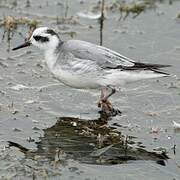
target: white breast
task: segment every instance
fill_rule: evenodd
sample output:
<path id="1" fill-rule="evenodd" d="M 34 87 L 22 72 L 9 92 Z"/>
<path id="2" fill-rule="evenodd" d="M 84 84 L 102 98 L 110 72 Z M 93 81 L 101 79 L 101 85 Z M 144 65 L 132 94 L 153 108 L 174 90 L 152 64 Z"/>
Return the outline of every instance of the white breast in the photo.
<path id="1" fill-rule="evenodd" d="M 57 56 L 55 56 L 54 52 L 50 50 L 48 51 L 46 51 L 45 54 L 45 60 L 48 67 L 51 72 L 53 71 L 54 65 L 55 65 L 57 60 Z"/>
<path id="2" fill-rule="evenodd" d="M 73 73 L 69 71 L 64 70 L 59 67 L 56 66 L 52 71 L 53 75 L 59 80 L 65 84 L 72 87 L 80 89 L 96 89 L 100 87 L 100 85 L 97 80 L 96 78 L 89 78 L 89 76 Z"/>

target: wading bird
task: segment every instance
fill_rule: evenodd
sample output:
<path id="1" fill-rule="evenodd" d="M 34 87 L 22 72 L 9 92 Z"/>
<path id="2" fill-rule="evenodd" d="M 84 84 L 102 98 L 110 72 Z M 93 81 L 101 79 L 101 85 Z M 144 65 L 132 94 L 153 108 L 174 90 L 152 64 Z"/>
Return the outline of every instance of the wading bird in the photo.
<path id="1" fill-rule="evenodd" d="M 160 71 L 160 68 L 168 67 L 170 65 L 152 64 L 137 62 L 122 55 L 114 51 L 107 48 L 90 43 L 85 41 L 75 40 L 62 41 L 58 35 L 55 31 L 47 27 L 41 27 L 34 30 L 30 39 L 21 45 L 11 50 L 16 50 L 22 48 L 33 45 L 45 51 L 45 60 L 48 67 L 51 73 L 58 79 L 66 85 L 74 88 L 87 89 L 100 89 L 101 91 L 100 99 L 98 102 L 98 106 L 102 108 L 103 111 L 113 112 L 114 109 L 108 99 L 116 92 L 116 88 L 122 87 L 125 83 L 134 82 L 140 80 L 152 78 L 156 78 L 170 75 L 168 73 Z M 107 90 L 111 90 L 110 94 Z"/>

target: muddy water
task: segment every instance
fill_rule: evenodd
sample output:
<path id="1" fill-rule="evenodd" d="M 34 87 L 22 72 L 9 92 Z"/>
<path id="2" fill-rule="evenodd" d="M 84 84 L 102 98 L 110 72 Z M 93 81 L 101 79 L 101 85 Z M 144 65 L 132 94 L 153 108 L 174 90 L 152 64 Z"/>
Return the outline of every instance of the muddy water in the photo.
<path id="1" fill-rule="evenodd" d="M 142 147 L 149 152 L 153 151 L 158 153 L 166 151 L 170 159 L 165 161 L 166 167 L 156 163 L 156 159 L 147 159 L 143 155 L 138 161 L 134 160 L 127 161 L 123 164 L 119 162 L 112 165 L 114 163 L 88 163 L 87 159 L 82 162 L 80 156 L 84 157 L 80 152 L 83 146 L 79 141 L 85 142 L 83 151 L 95 152 L 95 154 L 105 152 L 107 156 L 99 162 L 106 162 L 108 156 L 112 160 L 107 162 L 117 162 L 117 156 L 120 160 L 118 151 L 116 158 L 112 157 L 115 153 L 114 149 L 119 150 L 116 146 L 108 144 L 106 146 L 100 147 L 101 151 L 96 151 L 96 147 L 97 137 L 77 136 L 74 140 L 71 133 L 66 132 L 65 141 L 63 141 L 63 134 L 57 132 L 52 128 L 56 128 L 58 118 L 69 117 L 79 118 L 85 120 L 94 120 L 99 117 L 98 110 L 96 106 L 97 99 L 99 94 L 95 91 L 81 91 L 67 87 L 60 83 L 52 77 L 43 63 L 43 54 L 34 47 L 15 52 L 7 52 L 8 44 L 6 40 L 2 40 L 0 46 L 0 118 L 0 137 L 1 141 L 0 150 L 0 175 L 1 179 L 9 178 L 10 179 L 41 179 L 45 178 L 54 179 L 129 179 L 180 179 L 180 152 L 179 148 L 180 142 L 179 138 L 180 134 L 173 129 L 172 121 L 180 122 L 179 116 L 180 114 L 180 90 L 179 86 L 180 66 L 179 62 L 180 56 L 180 44 L 179 40 L 180 34 L 179 28 L 180 24 L 178 19 L 176 19 L 179 13 L 180 1 L 172 1 L 172 4 L 164 0 L 162 2 L 157 1 L 153 7 L 147 9 L 134 19 L 132 13 L 124 20 L 118 21 L 120 14 L 117 10 L 107 10 L 106 20 L 104 26 L 104 37 L 103 42 L 104 46 L 108 47 L 136 60 L 145 61 L 153 63 L 171 64 L 173 66 L 167 70 L 172 74 L 176 74 L 178 78 L 166 78 L 155 80 L 144 81 L 122 87 L 122 91 L 116 94 L 111 100 L 116 108 L 121 109 L 123 115 L 114 117 L 108 122 L 107 127 L 113 128 L 124 136 L 133 136 L 134 146 Z M 49 26 L 55 28 L 63 40 L 74 38 L 88 41 L 99 44 L 99 25 L 97 20 L 88 19 L 76 16 L 76 14 L 85 10 L 90 11 L 93 7 L 97 5 L 97 1 L 82 1 L 77 0 L 69 2 L 68 12 L 65 13 L 65 1 L 30 1 L 29 5 L 24 1 L 17 1 L 17 5 L 12 1 L 1 1 L 0 12 L 0 17 L 11 15 L 17 17 L 25 16 L 31 19 L 36 19 L 40 21 L 39 26 Z M 15 46 L 23 41 L 29 28 L 23 25 L 18 27 L 13 36 L 10 45 Z M 79 156 L 73 155 L 67 158 L 67 146 L 73 142 L 80 144 L 78 151 Z M 8 148 L 8 141 L 14 142 L 28 149 L 29 154 L 21 152 L 19 148 L 13 147 Z M 51 137 L 55 137 L 54 132 L 57 136 L 61 136 L 60 146 L 66 143 L 63 151 L 54 151 L 53 147 L 57 148 L 58 141 Z M 69 19 L 64 22 L 61 18 L 66 14 Z M 3 26 L 0 30 L 0 36 L 3 36 L 4 31 Z M 71 145 L 71 151 L 76 152 Z M 91 161 L 97 161 L 96 158 Z M 54 155 L 54 159 L 50 159 Z M 101 149 L 104 147 L 108 149 Z"/>

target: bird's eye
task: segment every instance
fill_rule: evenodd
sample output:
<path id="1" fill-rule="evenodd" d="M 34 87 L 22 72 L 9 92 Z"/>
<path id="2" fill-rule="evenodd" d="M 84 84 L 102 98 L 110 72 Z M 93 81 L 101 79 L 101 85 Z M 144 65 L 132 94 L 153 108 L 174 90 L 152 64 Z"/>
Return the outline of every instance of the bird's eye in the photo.
<path id="1" fill-rule="evenodd" d="M 41 38 L 41 36 L 33 36 L 33 38 L 37 41 L 39 41 Z"/>
<path id="2" fill-rule="evenodd" d="M 49 41 L 49 38 L 47 37 L 45 37 L 37 35 L 32 37 L 37 41 L 44 42 L 45 42 Z"/>

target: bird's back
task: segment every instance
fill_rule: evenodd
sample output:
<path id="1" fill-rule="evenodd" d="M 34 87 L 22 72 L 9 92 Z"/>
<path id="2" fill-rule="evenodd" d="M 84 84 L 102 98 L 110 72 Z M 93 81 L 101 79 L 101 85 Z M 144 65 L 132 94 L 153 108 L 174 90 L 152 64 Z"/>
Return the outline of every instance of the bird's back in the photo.
<path id="1" fill-rule="evenodd" d="M 127 82 L 137 81 L 142 79 L 146 79 L 160 77 L 168 75 L 169 74 L 159 71 L 159 68 L 166 67 L 166 65 L 152 64 L 140 63 L 130 59 L 116 52 L 104 47 L 93 44 L 88 42 L 77 40 L 70 40 L 65 42 L 60 46 L 59 53 L 59 66 L 62 73 L 61 74 L 60 79 L 64 79 L 64 81 L 69 81 L 67 84 L 73 83 L 73 85 L 78 84 L 79 88 L 82 84 L 82 87 L 89 86 L 89 87 L 108 86 L 106 85 L 119 86 Z"/>
<path id="2" fill-rule="evenodd" d="M 133 60 L 130 59 L 125 57 L 118 53 L 102 46 L 95 45 L 95 44 L 84 41 L 76 40 L 71 40 L 64 42 L 64 43 L 62 47 L 66 52 L 70 52 L 71 53 L 77 58 L 84 60 L 87 59 L 96 62 L 99 66 L 104 67 L 108 66 L 109 67 L 114 67 L 118 65 L 127 66 L 127 67 L 132 66 L 133 66 Z"/>

